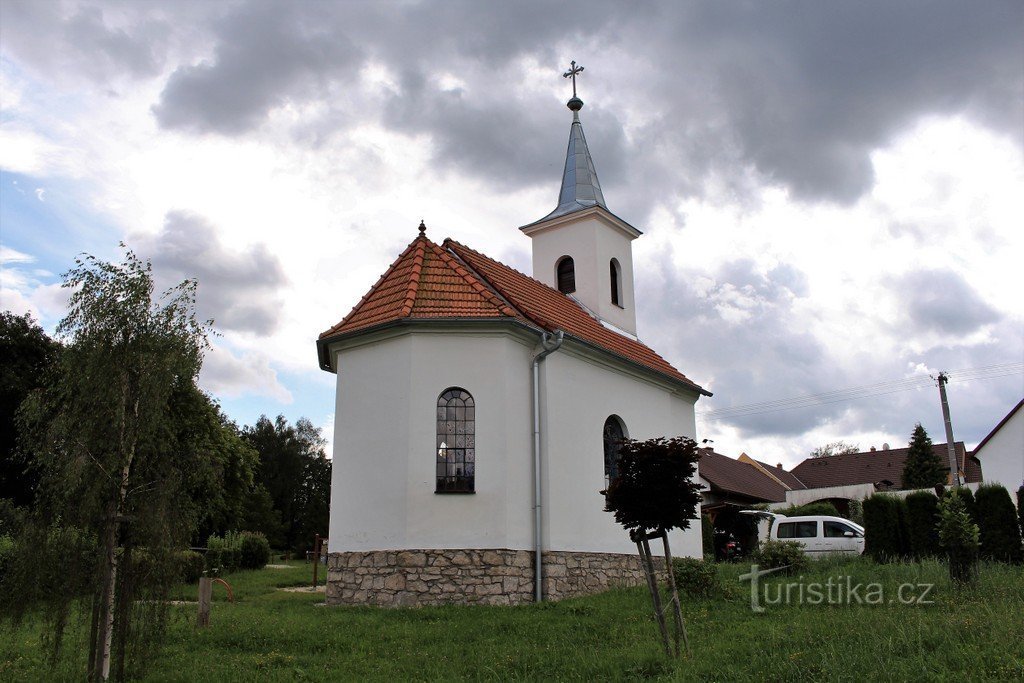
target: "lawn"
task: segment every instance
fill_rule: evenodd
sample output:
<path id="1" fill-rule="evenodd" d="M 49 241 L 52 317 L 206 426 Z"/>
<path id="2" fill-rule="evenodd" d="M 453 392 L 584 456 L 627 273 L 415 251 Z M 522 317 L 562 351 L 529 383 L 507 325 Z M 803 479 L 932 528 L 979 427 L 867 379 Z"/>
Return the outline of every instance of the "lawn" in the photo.
<path id="1" fill-rule="evenodd" d="M 920 596 L 919 584 L 935 584 L 926 597 L 932 604 L 768 605 L 761 615 L 750 611 L 750 587 L 736 578 L 750 566 L 724 565 L 719 568 L 727 594 L 709 600 L 683 600 L 693 651 L 693 659 L 667 660 L 661 651 L 646 589 L 622 589 L 591 597 L 520 607 L 444 607 L 399 610 L 319 607 L 323 595 L 284 592 L 277 588 L 309 583 L 311 565 L 291 562 L 289 568 L 237 573 L 226 577 L 235 590 L 236 603 L 227 604 L 222 587 L 216 587 L 211 629 L 194 629 L 195 605 L 177 606 L 166 644 L 151 666 L 147 680 L 160 681 L 527 679 L 602 680 L 646 678 L 681 680 L 1008 680 L 1024 678 L 1024 568 L 985 564 L 977 588 L 957 591 L 948 583 L 944 566 L 934 562 L 877 566 L 865 559 L 821 561 L 801 577 L 803 585 L 849 576 L 852 583 L 879 582 L 886 600 L 896 597 L 899 583 L 915 584 L 904 597 Z M 45 663 L 37 627 L 28 624 L 16 630 L 0 625 L 0 680 L 66 680 L 82 670 L 82 657 L 64 661 L 53 671 Z M 772 577 L 766 590 L 770 598 L 794 578 Z M 194 599 L 195 588 L 181 586 L 175 598 Z M 82 640 L 73 634 L 68 651 Z"/>

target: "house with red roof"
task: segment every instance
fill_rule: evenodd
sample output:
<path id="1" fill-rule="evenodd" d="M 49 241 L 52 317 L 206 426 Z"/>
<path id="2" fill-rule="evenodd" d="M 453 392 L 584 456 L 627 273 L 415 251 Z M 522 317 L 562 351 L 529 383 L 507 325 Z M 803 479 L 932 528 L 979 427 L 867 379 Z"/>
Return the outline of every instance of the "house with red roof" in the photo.
<path id="1" fill-rule="evenodd" d="M 323 332 L 316 344 L 321 369 L 336 374 L 336 406 L 329 541 L 327 601 L 331 604 L 415 605 L 449 603 L 511 604 L 576 595 L 644 581 L 634 543 L 604 508 L 603 490 L 614 475 L 619 440 L 695 434 L 694 404 L 707 392 L 637 337 L 631 244 L 642 232 L 608 210 L 579 117 L 583 102 L 575 96 L 567 104 L 573 116 L 557 208 L 545 217 L 519 229 L 532 241 L 533 273 L 526 275 L 452 238 L 435 241 L 422 221 L 407 247 L 347 315 Z M 700 528 L 670 535 L 676 556 L 702 556 Z"/>

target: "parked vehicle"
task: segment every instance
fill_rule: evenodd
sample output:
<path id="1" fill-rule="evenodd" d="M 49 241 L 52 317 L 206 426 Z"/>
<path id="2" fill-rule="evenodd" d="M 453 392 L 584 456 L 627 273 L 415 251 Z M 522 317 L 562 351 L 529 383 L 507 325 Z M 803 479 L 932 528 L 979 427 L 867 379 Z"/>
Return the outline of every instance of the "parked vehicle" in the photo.
<path id="1" fill-rule="evenodd" d="M 822 555 L 828 553 L 851 554 L 862 554 L 864 550 L 864 527 L 844 518 L 829 516 L 808 516 L 788 517 L 782 514 L 759 511 L 742 511 L 741 513 L 770 519 L 768 538 L 774 541 L 794 541 L 800 543 L 808 555 Z"/>

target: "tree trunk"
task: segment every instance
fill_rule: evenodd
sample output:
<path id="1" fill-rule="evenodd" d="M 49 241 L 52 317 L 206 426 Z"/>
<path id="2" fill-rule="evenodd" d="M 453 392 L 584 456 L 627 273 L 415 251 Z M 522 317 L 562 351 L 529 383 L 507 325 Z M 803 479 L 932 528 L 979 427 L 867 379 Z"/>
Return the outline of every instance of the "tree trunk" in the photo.
<path id="1" fill-rule="evenodd" d="M 660 593 L 648 542 L 646 535 L 638 535 L 636 541 L 642 564 L 652 599 L 654 609 L 666 655 L 671 656 L 669 640 Z"/>
<path id="2" fill-rule="evenodd" d="M 691 655 L 691 652 L 684 620 L 682 616 L 681 609 L 672 563 L 672 557 L 670 549 L 667 530 L 662 529 L 661 532 L 663 541 L 666 567 L 673 605 L 673 611 L 675 623 L 675 653 L 677 658 L 679 654 L 679 640 L 681 635 L 685 648 L 688 659 Z"/>

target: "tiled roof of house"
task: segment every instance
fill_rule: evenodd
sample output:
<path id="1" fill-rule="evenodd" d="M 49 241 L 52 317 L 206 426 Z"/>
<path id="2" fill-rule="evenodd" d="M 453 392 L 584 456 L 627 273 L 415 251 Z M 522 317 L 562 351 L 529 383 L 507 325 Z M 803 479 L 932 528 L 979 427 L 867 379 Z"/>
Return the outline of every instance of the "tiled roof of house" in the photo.
<path id="1" fill-rule="evenodd" d="M 320 341 L 336 338 L 387 323 L 408 319 L 514 319 L 532 327 L 549 331 L 561 330 L 567 335 L 632 363 L 646 368 L 701 392 L 706 393 L 646 345 L 606 328 L 570 297 L 472 249 L 448 238 L 440 247 L 422 234 L 414 240 L 343 320 L 320 335 Z"/>
<path id="2" fill-rule="evenodd" d="M 890 481 L 897 489 L 901 485 L 904 466 L 909 448 L 898 448 L 806 459 L 790 471 L 809 488 L 875 483 Z M 955 442 L 955 453 L 967 482 L 981 482 L 981 467 L 977 460 L 967 455 L 963 442 Z M 933 444 L 933 451 L 943 464 L 948 462 L 947 444 Z"/>
<path id="3" fill-rule="evenodd" d="M 750 464 L 717 453 L 709 449 L 701 449 L 701 456 L 698 467 L 700 476 L 712 485 L 712 490 L 735 494 L 766 502 L 782 502 L 786 499 L 785 488 Z"/>
<path id="4" fill-rule="evenodd" d="M 808 487 L 795 475 L 791 472 L 787 471 L 780 467 L 771 465 L 756 459 L 756 462 L 771 474 L 780 480 L 786 486 L 793 490 L 804 489 Z"/>

